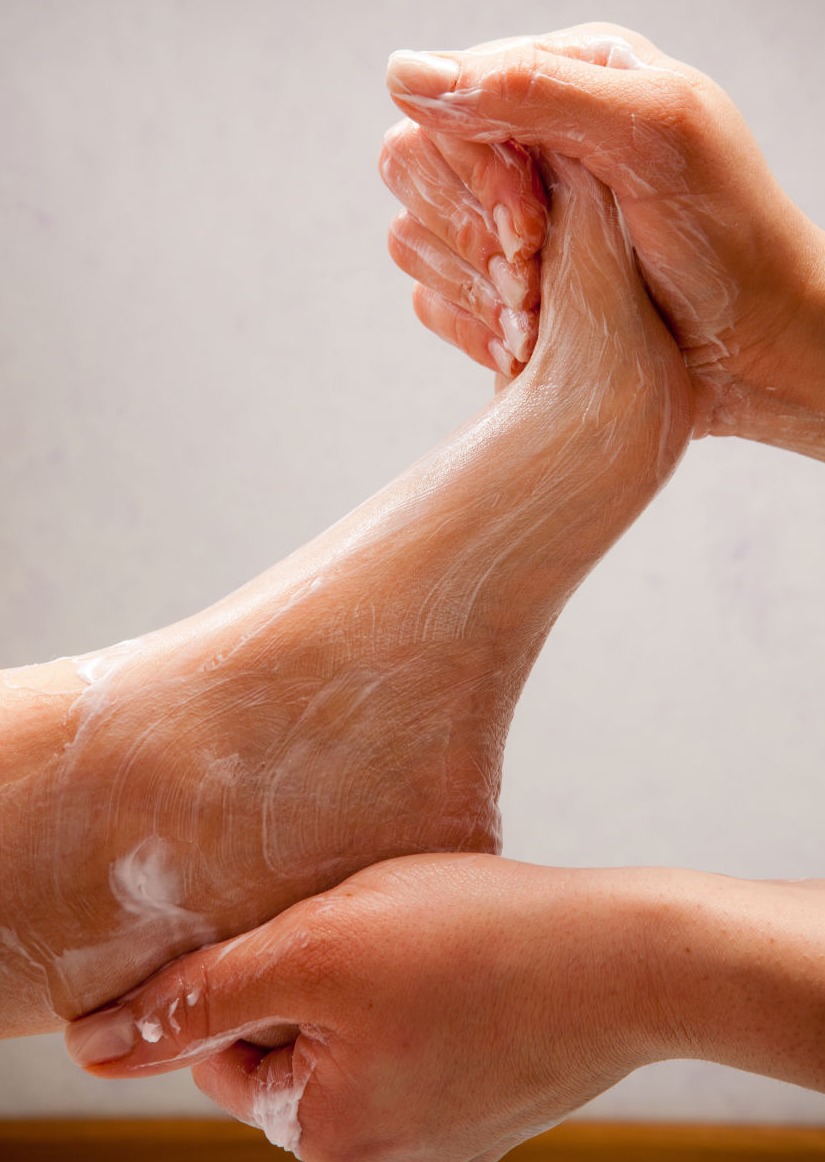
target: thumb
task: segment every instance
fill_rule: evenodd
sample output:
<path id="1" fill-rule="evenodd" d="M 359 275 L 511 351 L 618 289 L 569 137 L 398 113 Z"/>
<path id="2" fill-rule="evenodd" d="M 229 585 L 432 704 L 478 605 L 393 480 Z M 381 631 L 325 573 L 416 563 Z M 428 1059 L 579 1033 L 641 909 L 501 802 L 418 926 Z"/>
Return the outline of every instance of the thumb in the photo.
<path id="1" fill-rule="evenodd" d="M 437 53 L 396 52 L 390 57 L 386 81 L 392 97 L 405 114 L 431 131 L 449 133 L 474 141 L 499 142 L 509 139 L 584 160 L 602 181 L 611 181 L 631 159 L 638 160 L 634 131 L 636 118 L 662 103 L 662 84 L 650 84 L 651 76 L 679 78 L 670 61 L 645 40 L 623 30 L 590 25 L 551 37 L 517 38 L 461 52 Z"/>
<path id="2" fill-rule="evenodd" d="M 227 942 L 185 955 L 165 968 L 114 1005 L 71 1023 L 66 1030 L 66 1045 L 73 1062 L 103 1077 L 121 1077 L 159 1073 L 193 1064 L 219 1052 L 241 1039 L 272 1048 L 293 1042 L 305 1010 L 300 958 L 304 953 L 307 939 L 297 940 L 289 912 L 259 928 Z"/>

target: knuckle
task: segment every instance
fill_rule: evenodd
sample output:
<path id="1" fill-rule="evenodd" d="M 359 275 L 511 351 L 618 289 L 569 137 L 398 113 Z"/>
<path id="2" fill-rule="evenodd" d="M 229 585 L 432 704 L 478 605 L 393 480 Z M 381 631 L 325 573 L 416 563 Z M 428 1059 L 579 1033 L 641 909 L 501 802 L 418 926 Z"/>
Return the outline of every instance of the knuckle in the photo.
<path id="1" fill-rule="evenodd" d="M 536 77 L 543 71 L 544 54 L 536 44 L 523 47 L 519 54 L 518 64 L 514 66 L 500 66 L 490 71 L 489 85 L 496 96 L 506 103 L 521 103 L 530 99 L 534 89 Z"/>
<path id="2" fill-rule="evenodd" d="M 461 279 L 457 285 L 458 301 L 461 306 L 468 311 L 478 316 L 483 316 L 489 309 L 489 302 L 481 282 L 467 273 Z"/>
<path id="3" fill-rule="evenodd" d="M 651 143 L 661 140 L 685 152 L 693 151 L 706 135 L 709 111 L 707 97 L 702 86 L 692 77 L 679 73 L 664 73 L 658 77 L 649 79 L 647 107 L 639 118 L 647 123 Z"/>
<path id="4" fill-rule="evenodd" d="M 420 238 L 422 226 L 409 210 L 402 208 L 391 221 L 388 232 L 391 239 L 406 249 L 414 248 L 416 243 Z"/>
<path id="5" fill-rule="evenodd" d="M 399 122 L 385 133 L 379 156 L 378 165 L 380 175 L 391 191 L 397 194 L 404 188 L 404 178 L 410 164 L 410 159 L 416 155 L 416 137 L 419 129 L 412 122 Z"/>
<path id="6" fill-rule="evenodd" d="M 667 73 L 665 83 L 659 88 L 663 105 L 663 115 L 670 118 L 674 125 L 689 127 L 694 123 L 703 108 L 703 99 L 696 86 L 689 77 L 681 73 Z"/>
<path id="7" fill-rule="evenodd" d="M 456 215 L 451 225 L 451 246 L 463 258 L 473 254 L 475 250 L 483 248 L 485 242 L 484 233 L 479 219 L 463 210 Z"/>
<path id="8" fill-rule="evenodd" d="M 387 242 L 389 253 L 398 266 L 406 259 L 408 248 L 407 235 L 408 225 L 406 212 L 402 212 L 393 218 L 388 229 Z"/>
<path id="9" fill-rule="evenodd" d="M 420 282 L 416 282 L 413 287 L 412 294 L 412 303 L 413 309 L 418 319 L 429 329 L 433 329 L 431 324 L 430 293 L 426 287 Z"/>
<path id="10" fill-rule="evenodd" d="M 621 38 L 637 49 L 645 49 L 652 53 L 658 53 L 658 49 L 648 38 L 634 30 L 618 23 L 608 22 L 591 22 L 581 26 L 588 34 Z"/>
<path id="11" fill-rule="evenodd" d="M 396 183 L 396 176 L 398 165 L 394 152 L 385 145 L 382 148 L 379 154 L 378 167 L 380 176 L 391 192 L 395 192 L 394 187 Z"/>
<path id="12" fill-rule="evenodd" d="M 473 161 L 468 174 L 470 190 L 481 192 L 485 190 L 491 166 L 500 161 L 493 149 L 489 147 L 482 147 L 482 151 Z"/>
<path id="13" fill-rule="evenodd" d="M 414 140 L 417 127 L 410 120 L 405 118 L 392 125 L 385 133 L 383 139 L 383 149 L 391 154 L 403 152 L 406 146 Z"/>

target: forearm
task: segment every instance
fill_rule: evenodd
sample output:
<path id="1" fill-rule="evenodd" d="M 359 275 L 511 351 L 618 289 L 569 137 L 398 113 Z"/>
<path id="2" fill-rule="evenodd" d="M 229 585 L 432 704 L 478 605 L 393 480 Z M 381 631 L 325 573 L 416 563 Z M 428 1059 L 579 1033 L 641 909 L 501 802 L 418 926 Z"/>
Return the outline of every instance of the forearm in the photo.
<path id="1" fill-rule="evenodd" d="M 662 994 L 669 1001 L 675 1038 L 669 1056 L 696 1056 L 825 1092 L 825 881 L 789 882 L 759 882 L 689 874 L 683 890 L 676 889 L 669 906 L 670 924 L 664 924 L 659 960 L 663 970 Z"/>
<path id="2" fill-rule="evenodd" d="M 593 876 L 592 889 L 600 901 L 613 901 L 612 926 L 602 944 L 608 980 L 623 982 L 605 1001 L 609 1015 L 637 1063 L 684 1057 L 705 1059 L 825 1092 L 825 881 L 781 882 L 742 880 L 697 872 L 665 869 L 625 869 L 584 874 Z"/>

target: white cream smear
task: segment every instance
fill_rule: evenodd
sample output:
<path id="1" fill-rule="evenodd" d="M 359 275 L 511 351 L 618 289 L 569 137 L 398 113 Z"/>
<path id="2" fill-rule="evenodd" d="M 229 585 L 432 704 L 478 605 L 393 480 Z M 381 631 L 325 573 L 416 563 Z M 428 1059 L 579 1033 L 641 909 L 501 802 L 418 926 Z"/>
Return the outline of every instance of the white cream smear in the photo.
<path id="1" fill-rule="evenodd" d="M 151 1043 L 157 1043 L 163 1037 L 163 1029 L 160 1022 L 149 1019 L 138 1019 L 135 1023 L 138 1030 L 144 1041 Z"/>
<path id="2" fill-rule="evenodd" d="M 175 855 L 170 845 L 158 837 L 149 837 L 141 842 L 126 856 L 114 862 L 110 867 L 109 884 L 114 897 L 124 912 L 143 922 L 167 921 L 175 935 L 187 932 L 202 946 L 215 940 L 215 930 L 201 914 L 188 910 L 179 903 L 182 894 L 181 875 L 175 863 Z"/>
<path id="3" fill-rule="evenodd" d="M 259 1019 L 240 1024 L 221 1034 L 190 1041 L 181 1048 L 177 1041 L 169 1045 L 169 1054 L 156 1053 L 151 1063 L 134 1065 L 131 1070 L 136 1073 L 148 1069 L 154 1069 L 159 1064 L 174 1064 L 178 1067 L 187 1062 L 194 1062 L 216 1055 L 240 1040 L 245 1040 L 255 1044 L 263 1029 L 270 1029 L 273 1025 L 284 1026 L 290 1024 L 287 1020 L 273 1016 L 263 1021 Z M 158 1043 L 168 1035 L 161 1015 L 155 1011 L 135 1019 L 135 1025 L 144 1041 Z M 167 1018 L 173 1032 L 180 1032 L 177 1023 L 167 1010 Z M 140 993 L 140 986 L 126 997 Z M 305 1083 L 300 1088 L 299 1099 L 305 1087 Z M 248 1119 L 247 1124 L 257 1124 Z"/>
<path id="4" fill-rule="evenodd" d="M 605 67 L 621 69 L 641 69 L 653 71 L 664 71 L 643 61 L 636 53 L 628 41 L 621 37 L 612 35 L 604 35 L 588 41 L 586 47 L 602 58 L 597 62 Z"/>
<path id="5" fill-rule="evenodd" d="M 309 1077 L 309 1073 L 303 1082 L 284 1089 L 262 1086 L 255 1097 L 249 1122 L 262 1130 L 271 1144 L 291 1152 L 300 1160 L 298 1151 L 302 1130 L 298 1116 L 299 1108 Z"/>
<path id="6" fill-rule="evenodd" d="M 112 674 L 134 655 L 138 652 L 141 642 L 137 639 L 125 639 L 102 651 L 83 654 L 67 659 L 73 662 L 77 675 L 90 686 L 104 679 Z"/>
<path id="7" fill-rule="evenodd" d="M 179 893 L 179 877 L 176 869 L 168 860 L 165 843 L 157 838 L 148 838 L 142 842 L 128 855 L 116 861 L 110 869 L 110 887 L 117 901 L 126 912 L 145 918 L 149 916 L 167 916 L 176 918 L 182 914 L 188 918 L 191 914 L 177 904 Z"/>

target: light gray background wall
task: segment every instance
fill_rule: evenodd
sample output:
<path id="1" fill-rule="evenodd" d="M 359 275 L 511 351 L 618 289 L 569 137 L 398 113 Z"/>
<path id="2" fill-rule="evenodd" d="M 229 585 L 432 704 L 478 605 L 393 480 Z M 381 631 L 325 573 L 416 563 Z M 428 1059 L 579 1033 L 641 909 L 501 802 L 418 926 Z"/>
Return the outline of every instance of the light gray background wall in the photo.
<path id="1" fill-rule="evenodd" d="M 0 488 L 0 618 L 3 664 L 17 664 L 88 649 L 148 630 L 210 602 L 307 539 L 394 475 L 486 400 L 490 377 L 422 331 L 408 305 L 409 285 L 385 255 L 385 231 L 394 206 L 375 172 L 381 134 L 396 116 L 382 84 L 387 53 L 398 47 L 447 48 L 601 18 L 624 22 L 717 78 L 741 106 L 783 184 L 808 214 L 825 226 L 822 62 L 825 7 L 819 0 L 634 0 L 594 3 L 545 0 L 300 0 L 0 0 Z M 730 442 L 695 444 L 671 485 L 579 592 L 555 630 L 520 706 L 507 755 L 505 808 L 507 854 L 550 864 L 679 864 L 751 877 L 823 876 L 825 612 L 825 467 L 778 451 Z M 59 1036 L 0 1045 L 0 1114 L 197 1113 L 209 1109 L 185 1073 L 133 1083 L 96 1083 L 66 1062 Z M 825 1098 L 702 1064 L 674 1063 L 642 1071 L 591 1106 L 592 1116 L 825 1122 Z"/>

